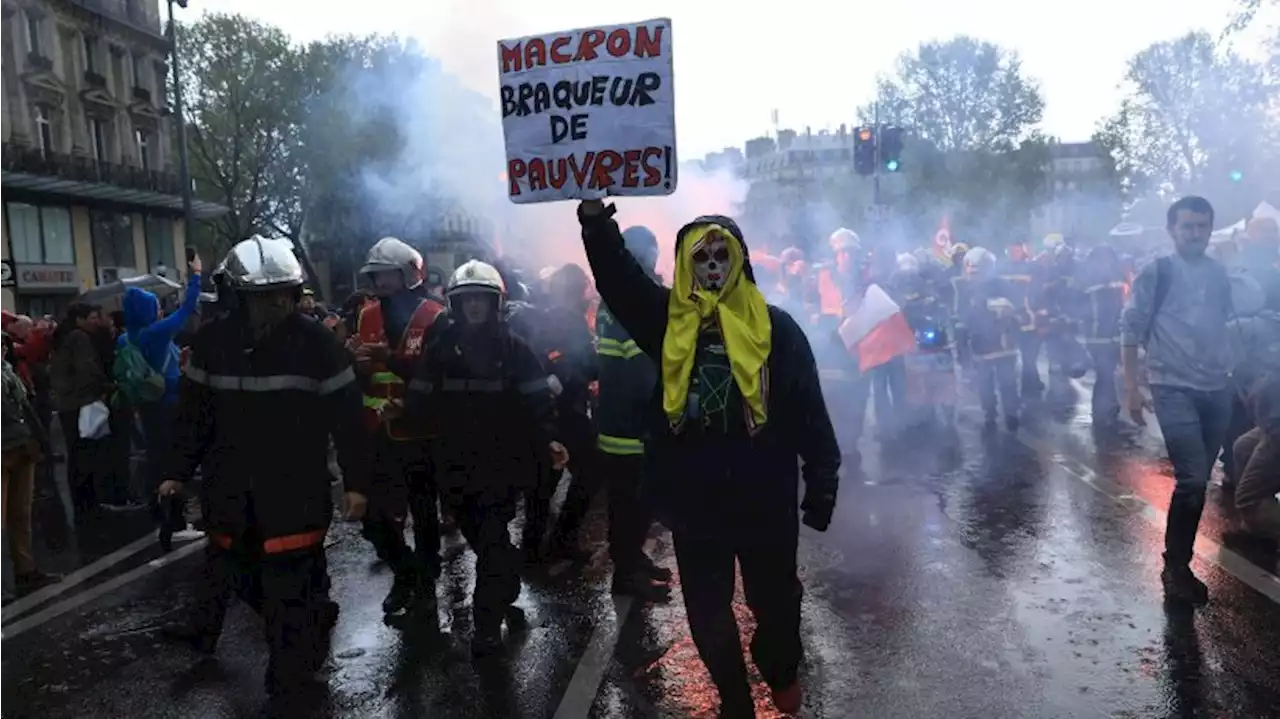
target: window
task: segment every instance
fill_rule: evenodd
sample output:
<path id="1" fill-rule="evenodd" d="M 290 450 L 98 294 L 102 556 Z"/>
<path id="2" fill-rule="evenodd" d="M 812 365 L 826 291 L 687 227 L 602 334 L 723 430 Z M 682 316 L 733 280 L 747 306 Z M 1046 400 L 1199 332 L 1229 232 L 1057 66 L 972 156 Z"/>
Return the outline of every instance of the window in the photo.
<path id="1" fill-rule="evenodd" d="M 144 57 L 139 55 L 131 55 L 133 87 L 146 88 L 145 79 L 145 66 L 146 62 Z"/>
<path id="2" fill-rule="evenodd" d="M 173 219 L 166 217 L 150 216 L 145 219 L 145 225 L 148 266 L 150 270 L 154 271 L 158 265 L 163 265 L 171 271 L 166 276 L 175 279 L 178 275 L 174 270 L 178 268 L 173 241 Z"/>
<path id="3" fill-rule="evenodd" d="M 47 155 L 54 151 L 53 135 L 52 131 L 51 112 L 47 106 L 41 105 L 37 105 L 35 109 L 35 119 L 40 148 L 43 154 Z"/>
<path id="4" fill-rule="evenodd" d="M 85 68 L 87 72 L 95 73 L 99 72 L 97 61 L 97 39 L 89 35 L 83 35 L 83 47 L 85 59 Z"/>
<path id="5" fill-rule="evenodd" d="M 35 206 L 24 203 L 10 202 L 5 205 L 8 222 L 10 244 L 15 262 L 31 264 L 74 264 L 74 244 L 71 231 L 70 214 L 68 208 L 57 206 Z"/>
<path id="6" fill-rule="evenodd" d="M 89 117 L 89 124 L 90 132 L 93 145 L 94 159 L 98 162 L 108 162 L 108 137 L 107 124 L 104 120 L 94 117 Z"/>
<path id="7" fill-rule="evenodd" d="M 33 15 L 28 10 L 27 15 L 27 36 L 29 52 L 35 55 L 42 55 L 41 34 L 41 18 Z"/>
<path id="8" fill-rule="evenodd" d="M 145 170 L 151 170 L 151 160 L 149 152 L 149 134 L 144 130 L 138 128 L 135 132 L 135 139 L 137 144 L 139 164 Z"/>
<path id="9" fill-rule="evenodd" d="M 91 211 L 90 216 L 91 234 L 95 264 L 99 267 L 128 268 L 137 268 L 131 215 L 104 211 Z"/>

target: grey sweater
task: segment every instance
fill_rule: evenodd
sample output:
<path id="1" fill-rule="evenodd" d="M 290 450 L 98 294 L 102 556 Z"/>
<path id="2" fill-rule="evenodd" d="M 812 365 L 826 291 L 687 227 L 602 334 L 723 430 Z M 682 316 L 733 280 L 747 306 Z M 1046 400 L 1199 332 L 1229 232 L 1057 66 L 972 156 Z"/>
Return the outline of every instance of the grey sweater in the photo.
<path id="1" fill-rule="evenodd" d="M 1171 270 L 1168 295 L 1157 312 L 1154 307 L 1157 281 L 1157 262 L 1149 262 L 1135 278 L 1122 318 L 1122 345 L 1127 346 L 1145 345 L 1149 384 L 1208 391 L 1226 389 L 1234 359 L 1233 344 L 1228 323 L 1232 315 L 1230 295 L 1221 291 L 1226 271 L 1218 261 L 1205 257 L 1190 262 L 1176 254 L 1171 257 Z"/>

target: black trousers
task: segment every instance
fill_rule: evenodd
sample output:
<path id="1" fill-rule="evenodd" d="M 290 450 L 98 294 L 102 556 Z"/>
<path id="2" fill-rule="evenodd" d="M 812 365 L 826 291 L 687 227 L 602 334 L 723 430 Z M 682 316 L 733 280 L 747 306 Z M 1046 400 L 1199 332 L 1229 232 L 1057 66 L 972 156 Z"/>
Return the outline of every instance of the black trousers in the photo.
<path id="1" fill-rule="evenodd" d="M 473 597 L 473 613 L 474 627 L 477 634 L 499 632 L 507 610 L 518 598 L 521 587 L 519 576 L 520 553 L 512 544 L 508 525 L 514 519 L 516 511 L 516 494 L 514 489 L 502 496 L 492 493 L 480 494 L 462 493 L 449 495 L 449 508 L 457 519 L 461 533 L 476 555 L 475 575 L 476 579 Z"/>
<path id="2" fill-rule="evenodd" d="M 653 519 L 653 513 L 642 491 L 645 461 L 644 455 L 617 455 L 601 452 L 598 457 L 600 474 L 608 480 L 608 536 L 610 557 L 614 565 L 614 576 L 622 576 L 638 571 L 646 559 L 643 548 Z"/>
<path id="3" fill-rule="evenodd" d="M 328 655 L 330 632 L 336 620 L 336 606 L 329 599 L 329 580 L 323 542 L 305 550 L 271 555 L 262 554 L 260 541 L 249 540 L 226 550 L 211 540 L 208 546 L 194 624 L 204 634 L 215 639 L 220 635 L 231 596 L 237 597 L 263 618 L 270 656 L 266 678 L 269 690 L 305 682 L 322 666 Z"/>
<path id="4" fill-rule="evenodd" d="M 596 434 L 587 417 L 574 417 L 561 424 L 561 439 L 570 455 L 568 467 L 571 479 L 556 525 L 553 540 L 561 544 L 571 544 L 577 541 L 579 532 L 595 495 L 599 491 L 601 478 L 598 466 L 598 451 Z"/>
<path id="5" fill-rule="evenodd" d="M 432 445 L 425 441 L 394 441 L 383 431 L 379 431 L 374 442 L 373 479 L 370 492 L 368 514 L 363 523 L 363 536 L 373 544 L 398 577 L 437 579 L 441 572 L 438 492 L 434 478 L 432 458 Z M 405 539 L 405 524 L 410 512 L 413 518 L 414 548 L 410 550 Z"/>
<path id="6" fill-rule="evenodd" d="M 997 397 L 1006 417 L 1017 417 L 1021 403 L 1018 391 L 1017 358 L 1009 356 L 989 359 L 975 359 L 975 369 L 978 373 L 978 387 L 980 400 L 986 420 L 991 421 L 997 417 Z"/>
<path id="7" fill-rule="evenodd" d="M 1017 334 L 1016 339 L 1021 359 L 1021 396 L 1026 397 L 1037 396 L 1044 392 L 1045 386 L 1041 378 L 1038 366 L 1038 361 L 1044 342 L 1044 337 L 1035 331 L 1022 331 Z"/>
<path id="8" fill-rule="evenodd" d="M 796 681 L 803 652 L 800 634 L 800 619 L 802 588 L 797 573 L 798 528 L 769 529 L 750 538 L 728 539 L 729 533 L 718 535 L 677 531 L 672 535 L 689 625 L 694 642 L 720 694 L 722 703 L 722 716 L 755 716 L 737 622 L 732 607 L 735 585 L 735 558 L 741 570 L 746 600 L 758 624 L 750 646 L 751 655 L 764 680 L 772 689 L 783 689 Z"/>

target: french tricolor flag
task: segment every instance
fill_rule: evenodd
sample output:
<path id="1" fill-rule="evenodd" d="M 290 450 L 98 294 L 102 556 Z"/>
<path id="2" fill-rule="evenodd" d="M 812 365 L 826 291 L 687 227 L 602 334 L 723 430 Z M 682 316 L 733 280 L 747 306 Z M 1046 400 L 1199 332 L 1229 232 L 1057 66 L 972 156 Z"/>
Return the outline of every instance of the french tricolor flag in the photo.
<path id="1" fill-rule="evenodd" d="M 839 327 L 839 333 L 847 350 L 858 355 L 860 371 L 865 373 L 872 368 L 882 365 L 898 357 L 913 353 L 917 346 L 915 337 L 901 309 L 880 286 L 871 284 L 856 309 Z"/>

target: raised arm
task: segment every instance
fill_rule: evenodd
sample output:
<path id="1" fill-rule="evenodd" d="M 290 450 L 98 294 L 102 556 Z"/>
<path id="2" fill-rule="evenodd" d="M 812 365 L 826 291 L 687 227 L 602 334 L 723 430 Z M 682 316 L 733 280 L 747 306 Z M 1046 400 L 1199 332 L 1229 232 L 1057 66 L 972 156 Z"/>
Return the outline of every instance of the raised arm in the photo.
<path id="1" fill-rule="evenodd" d="M 647 274 L 626 248 L 619 226 L 613 218 L 617 208 L 613 205 L 604 206 L 600 201 L 583 201 L 578 210 L 585 251 L 594 276 L 597 291 L 614 316 L 642 350 L 651 357 L 659 357 L 666 324 L 668 290 Z"/>

